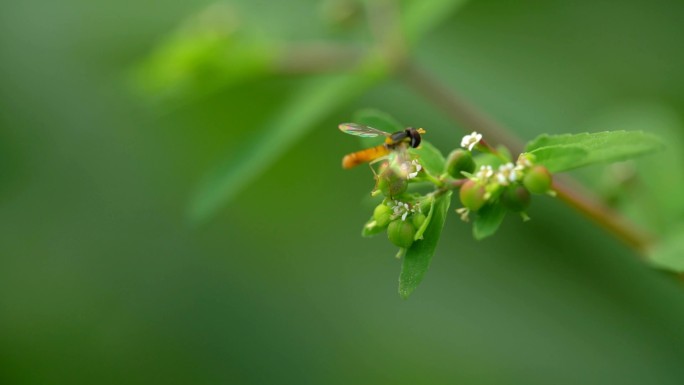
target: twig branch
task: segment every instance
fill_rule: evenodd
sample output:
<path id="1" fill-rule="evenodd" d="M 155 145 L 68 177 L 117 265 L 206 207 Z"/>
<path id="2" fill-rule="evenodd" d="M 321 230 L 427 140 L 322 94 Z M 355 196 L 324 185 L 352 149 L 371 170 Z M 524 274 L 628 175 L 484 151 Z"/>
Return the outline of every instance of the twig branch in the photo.
<path id="1" fill-rule="evenodd" d="M 401 68 L 400 77 L 410 86 L 442 110 L 456 122 L 468 130 L 474 130 L 479 132 L 496 142 L 503 144 L 515 152 L 521 152 L 523 148 L 522 142 L 496 121 L 477 109 L 464 98 L 452 90 L 446 87 L 411 61 L 406 61 Z M 608 231 L 640 254 L 644 255 L 653 238 L 614 211 L 605 206 L 594 196 L 568 177 L 560 178 L 556 177 L 554 184 L 554 189 L 558 194 L 558 198 L 583 214 Z"/>
<path id="2" fill-rule="evenodd" d="M 404 58 L 398 61 L 397 73 L 400 78 L 440 109 L 453 120 L 467 130 L 478 131 L 494 142 L 503 144 L 516 153 L 523 152 L 523 143 L 507 129 L 492 118 L 479 110 L 463 97 L 453 90 L 445 86 L 438 80 L 411 61 Z M 643 256 L 654 238 L 637 227 L 614 211 L 602 204 L 595 196 L 569 177 L 556 177 L 553 188 L 558 194 L 558 198 L 592 220 Z M 365 55 L 365 50 L 353 47 L 327 44 L 308 44 L 299 46 L 292 46 L 276 65 L 278 72 L 291 74 L 328 72 L 344 70 L 361 60 Z"/>
<path id="3" fill-rule="evenodd" d="M 283 50 L 283 54 L 273 63 L 274 71 L 280 74 L 294 75 L 345 71 L 355 67 L 360 62 L 366 57 L 366 50 L 359 47 L 344 45 L 337 45 L 324 42 L 319 43 L 307 43 L 293 44 L 286 46 Z"/>
<path id="4" fill-rule="evenodd" d="M 582 186 L 570 178 L 566 177 L 555 176 L 553 187 L 557 194 L 557 197 L 595 222 L 643 256 L 645 256 L 649 247 L 654 241 L 653 237 L 648 234 L 614 211 L 604 205 L 599 201 Z"/>
<path id="5" fill-rule="evenodd" d="M 442 83 L 420 68 L 413 61 L 407 60 L 400 69 L 400 76 L 406 83 L 444 111 L 444 113 L 467 130 L 474 130 L 480 132 L 492 142 L 504 144 L 514 152 L 521 152 L 524 144 L 517 138 L 509 134 L 507 129 L 485 114 L 478 110 L 463 97 L 451 89 L 445 87 Z"/>

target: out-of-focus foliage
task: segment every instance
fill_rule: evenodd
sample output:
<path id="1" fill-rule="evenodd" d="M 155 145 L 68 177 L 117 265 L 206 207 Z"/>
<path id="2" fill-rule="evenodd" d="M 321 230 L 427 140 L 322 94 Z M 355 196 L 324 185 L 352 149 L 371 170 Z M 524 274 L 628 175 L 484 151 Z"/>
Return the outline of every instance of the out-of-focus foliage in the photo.
<path id="1" fill-rule="evenodd" d="M 176 41 L 193 41 L 186 23 L 211 9 L 229 9 L 236 26 L 225 39 L 234 39 L 236 54 L 267 60 L 288 42 L 331 42 L 363 47 L 374 41 L 362 8 L 335 5 L 340 1 L 228 1 L 217 7 L 213 1 L 101 2 L 36 0 L 0 4 L 0 255 L 0 384 L 289 383 L 462 384 L 679 384 L 684 376 L 683 288 L 679 281 L 641 261 L 630 250 L 559 201 L 541 198 L 530 206 L 531 222 L 505 219 L 495 237 L 478 242 L 451 209 L 427 279 L 408 301 L 398 300 L 394 283 L 399 267 L 385 239 L 358 239 L 359 226 L 367 217 L 364 198 L 371 187 L 368 169 L 339 170 L 340 156 L 359 148 L 355 140 L 343 140 L 336 124 L 350 120 L 357 109 L 370 107 L 389 112 L 406 125 L 426 128 L 429 141 L 444 152 L 456 146 L 465 130 L 402 82 L 388 78 L 341 102 L 295 136 L 263 170 L 202 228 L 187 226 L 187 206 L 207 171 L 236 156 L 282 116 L 312 77 L 221 63 L 222 48 L 189 44 L 186 68 L 192 69 L 177 86 L 166 87 L 181 59 L 155 74 L 154 59 Z M 500 1 L 471 1 L 442 14 L 410 48 L 415 61 L 527 141 L 542 133 L 555 134 L 617 130 L 642 131 L 664 137 L 668 150 L 619 165 L 575 170 L 572 174 L 639 225 L 672 240 L 684 217 L 682 162 L 684 98 L 684 51 L 680 49 L 684 5 L 679 0 L 605 2 L 589 1 Z M 139 71 L 152 71 L 141 89 L 162 91 L 157 97 L 131 91 L 131 78 L 141 81 Z M 339 19 L 335 10 L 357 9 Z M 251 75 L 236 80 L 237 69 Z"/>
<path id="2" fill-rule="evenodd" d="M 654 265 L 668 270 L 672 270 L 678 273 L 684 272 L 684 259 L 682 256 L 684 253 L 684 231 L 681 227 L 679 228 L 671 229 L 662 235 L 662 240 L 651 251 L 651 259 Z"/>
<path id="3" fill-rule="evenodd" d="M 195 223 L 201 223 L 212 215 L 249 183 L 256 179 L 290 147 L 308 131 L 313 128 L 341 103 L 357 95 L 367 88 L 373 77 L 358 75 L 339 75 L 313 79 L 302 87 L 283 108 L 281 113 L 277 115 L 260 130 L 258 135 L 237 152 L 233 154 L 211 173 L 200 186 L 199 191 L 193 199 L 188 217 Z"/>
<path id="4" fill-rule="evenodd" d="M 277 45 L 273 42 L 248 36 L 249 32 L 239 28 L 234 10 L 225 3 L 217 3 L 194 16 L 156 48 L 136 73 L 136 81 L 146 94 L 155 95 L 160 98 L 185 97 L 199 92 L 215 90 L 230 86 L 239 81 L 246 81 L 269 73 L 269 66 L 276 54 Z"/>

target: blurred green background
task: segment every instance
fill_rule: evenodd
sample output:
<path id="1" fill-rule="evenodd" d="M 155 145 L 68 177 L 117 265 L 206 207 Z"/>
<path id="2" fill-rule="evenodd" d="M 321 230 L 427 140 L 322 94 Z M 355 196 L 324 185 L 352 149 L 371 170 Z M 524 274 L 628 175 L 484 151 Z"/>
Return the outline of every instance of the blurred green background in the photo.
<path id="1" fill-rule="evenodd" d="M 358 235 L 372 208 L 366 197 L 373 183 L 368 169 L 341 170 L 340 158 L 359 144 L 335 129 L 358 109 L 372 106 L 429 131 L 426 138 L 445 151 L 458 145 L 464 131 L 400 81 L 389 79 L 334 108 L 204 226 L 189 226 L 186 211 L 205 173 L 241 150 L 285 104 L 304 76 L 254 76 L 241 82 L 217 82 L 211 70 L 192 88 L 161 101 L 136 87 L 139 68 L 191 17 L 206 10 L 212 1 L 65 1 L 27 0 L 0 4 L 0 346 L 0 384 L 454 384 L 680 384 L 684 375 L 684 288 L 679 281 L 640 262 L 636 254 L 560 202 L 549 198 L 535 199 L 528 224 L 509 217 L 495 237 L 478 243 L 471 238 L 470 227 L 451 213 L 426 280 L 408 301 L 400 300 L 395 288 L 400 265 L 393 247 L 382 237 L 364 240 Z M 636 162 L 643 184 L 621 202 L 627 215 L 656 232 L 682 222 L 681 172 L 684 101 L 684 4 L 680 1 L 529 1 L 470 1 L 450 14 L 416 46 L 413 57 L 447 86 L 454 88 L 526 140 L 539 134 L 608 129 L 644 129 L 666 137 L 669 151 Z M 337 1 L 242 1 L 226 3 L 238 26 L 254 32 L 255 40 L 365 42 L 369 34 L 362 18 L 334 25 Z M 600 167 L 576 175 L 600 193 L 607 169 Z"/>

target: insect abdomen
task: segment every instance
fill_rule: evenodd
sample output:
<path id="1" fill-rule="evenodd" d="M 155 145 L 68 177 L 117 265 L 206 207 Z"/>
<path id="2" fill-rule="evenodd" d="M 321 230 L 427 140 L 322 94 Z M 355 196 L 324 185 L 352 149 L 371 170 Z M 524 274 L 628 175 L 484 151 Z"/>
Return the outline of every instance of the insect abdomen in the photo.
<path id="1" fill-rule="evenodd" d="M 342 163 L 342 168 L 348 169 L 363 163 L 366 163 L 372 161 L 388 154 L 389 150 L 386 145 L 380 145 L 375 147 L 348 154 L 343 158 Z"/>

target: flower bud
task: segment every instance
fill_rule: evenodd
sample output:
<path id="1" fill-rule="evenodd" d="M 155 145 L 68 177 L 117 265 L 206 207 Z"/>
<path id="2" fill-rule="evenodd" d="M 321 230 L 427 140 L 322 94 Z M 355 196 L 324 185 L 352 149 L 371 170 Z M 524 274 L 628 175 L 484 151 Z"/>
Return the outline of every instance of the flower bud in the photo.
<path id="1" fill-rule="evenodd" d="M 390 221 L 393 212 L 391 208 L 384 204 L 379 204 L 381 205 L 376 206 L 373 213 L 373 218 L 376 222 L 376 226 L 380 227 L 384 227 L 388 225 Z"/>
<path id="2" fill-rule="evenodd" d="M 508 188 L 504 191 L 501 197 L 503 205 L 508 209 L 514 212 L 522 212 L 529 206 L 530 202 L 530 193 L 524 187 L 519 185 L 515 185 Z"/>
<path id="3" fill-rule="evenodd" d="M 526 188 L 531 192 L 537 194 L 542 194 L 547 192 L 550 190 L 552 182 L 552 176 L 549 172 L 545 167 L 540 165 L 536 165 L 531 168 L 526 174 L 523 179 L 523 183 Z"/>
<path id="4" fill-rule="evenodd" d="M 486 191 L 484 186 L 478 182 L 473 180 L 468 180 L 461 188 L 459 193 L 460 199 L 463 205 L 471 211 L 476 212 L 484 205 L 486 201 L 485 197 Z"/>
<path id="5" fill-rule="evenodd" d="M 452 177 L 457 179 L 461 179 L 465 177 L 461 172 L 464 171 L 468 173 L 474 172 L 476 167 L 475 161 L 473 160 L 472 153 L 463 149 L 456 149 L 449 154 L 446 161 L 446 172 Z"/>
<path id="6" fill-rule="evenodd" d="M 387 231 L 388 235 L 388 239 L 395 245 L 402 248 L 407 248 L 411 246 L 414 240 L 416 229 L 412 223 L 398 219 L 390 223 Z"/>
<path id="7" fill-rule="evenodd" d="M 408 181 L 395 173 L 391 168 L 388 168 L 379 175 L 377 185 L 377 189 L 381 191 L 383 195 L 392 197 L 399 195 L 405 192 L 408 186 Z"/>
<path id="8" fill-rule="evenodd" d="M 412 215 L 412 223 L 416 229 L 420 228 L 427 218 L 427 216 L 420 212 L 418 212 Z"/>

